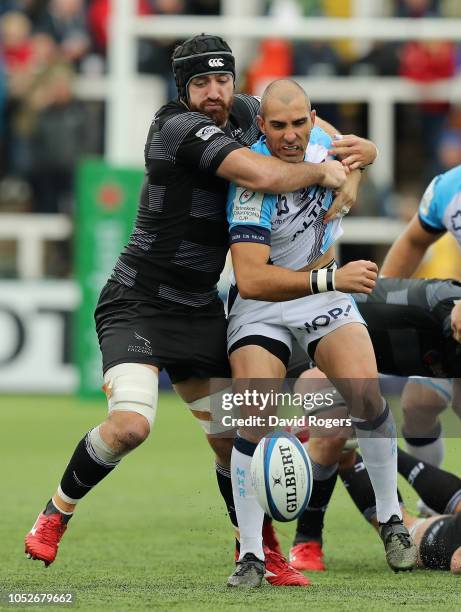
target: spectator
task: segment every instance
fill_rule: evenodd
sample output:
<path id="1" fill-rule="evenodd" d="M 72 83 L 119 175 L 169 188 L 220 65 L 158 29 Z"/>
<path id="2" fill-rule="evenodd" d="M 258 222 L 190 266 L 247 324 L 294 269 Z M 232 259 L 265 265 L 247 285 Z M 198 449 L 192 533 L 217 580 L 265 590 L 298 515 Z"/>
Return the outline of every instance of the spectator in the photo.
<path id="1" fill-rule="evenodd" d="M 290 43 L 284 40 L 278 39 L 266 39 L 261 42 L 259 54 L 250 66 L 247 72 L 247 85 L 246 90 L 250 93 L 259 94 L 264 81 L 268 81 L 277 78 L 281 78 L 289 76 L 293 74 L 292 48 Z"/>
<path id="2" fill-rule="evenodd" d="M 138 70 L 143 73 L 155 74 L 163 76 L 168 85 L 168 96 L 176 97 L 176 90 L 171 69 L 171 56 L 175 48 L 181 41 L 177 39 L 163 39 L 159 40 L 141 40 L 139 48 Z M 188 5 L 187 0 L 148 0 L 148 2 L 151 14 L 158 15 L 176 15 L 188 13 Z"/>
<path id="3" fill-rule="evenodd" d="M 86 14 L 83 0 L 50 0 L 49 7 L 44 13 L 38 24 L 38 31 L 49 34 L 59 46 L 64 58 L 72 62 L 78 66 L 80 61 L 88 51 L 90 47 L 90 38 L 86 26 Z"/>
<path id="4" fill-rule="evenodd" d="M 0 177 L 2 177 L 4 173 L 4 143 L 5 123 L 6 119 L 5 114 L 6 90 L 6 76 L 3 59 L 2 55 L 0 53 Z"/>
<path id="5" fill-rule="evenodd" d="M 220 15 L 220 0 L 189 0 L 189 9 L 191 14 L 198 15 Z"/>
<path id="6" fill-rule="evenodd" d="M 25 69 L 30 61 L 32 52 L 30 40 L 31 28 L 30 20 L 22 13 L 16 11 L 5 13 L 0 20 L 1 46 L 8 76 L 13 75 L 16 71 Z"/>
<path id="7" fill-rule="evenodd" d="M 94 50 L 101 55 L 106 56 L 108 36 L 108 22 L 112 7 L 111 0 L 92 0 L 88 8 L 87 14 L 88 20 L 88 26 L 92 39 Z M 141 15 L 151 14 L 151 7 L 148 0 L 138 0 L 138 13 Z"/>
<path id="8" fill-rule="evenodd" d="M 32 150 L 32 184 L 36 201 L 36 212 L 71 212 L 74 176 L 75 167 L 82 154 L 86 152 L 86 133 L 87 123 L 85 109 L 72 95 L 72 72 L 64 67 L 54 71 L 47 80 L 45 90 L 42 94 L 46 100 L 46 104 L 37 116 L 34 129 L 31 136 Z"/>
<path id="9" fill-rule="evenodd" d="M 405 43 L 401 49 L 399 70 L 400 75 L 421 83 L 430 83 L 439 79 L 450 78 L 454 76 L 456 68 L 456 48 L 452 42 L 444 41 L 420 41 Z M 423 137 L 423 143 L 425 155 L 428 161 L 426 172 L 427 179 L 439 170 L 435 162 L 434 153 L 437 147 L 439 136 L 450 108 L 449 103 L 428 101 L 419 104 L 419 114 L 420 132 Z"/>
<path id="10" fill-rule="evenodd" d="M 398 0 L 397 15 L 401 17 L 412 18 L 431 17 L 438 16 L 439 13 L 438 8 L 439 3 L 438 0 Z"/>

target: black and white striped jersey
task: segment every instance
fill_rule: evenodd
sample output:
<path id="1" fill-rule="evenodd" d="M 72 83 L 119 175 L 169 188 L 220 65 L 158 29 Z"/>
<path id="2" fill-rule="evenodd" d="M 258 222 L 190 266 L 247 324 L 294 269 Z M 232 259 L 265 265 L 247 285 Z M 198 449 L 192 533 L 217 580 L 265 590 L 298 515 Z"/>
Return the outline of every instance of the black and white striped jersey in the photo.
<path id="1" fill-rule="evenodd" d="M 228 182 L 216 176 L 216 170 L 229 153 L 239 148 L 253 144 L 260 135 L 255 119 L 259 109 L 259 99 L 243 94 L 235 95 L 229 120 L 225 128 L 219 128 L 205 115 L 190 111 L 177 100 L 169 102 L 158 111 L 150 128 L 145 148 L 146 177 L 142 188 L 137 218 L 129 242 L 117 260 L 111 279 L 153 298 L 160 298 L 195 308 L 208 305 L 217 298 L 216 284 L 223 269 L 228 248 L 228 231 L 225 211 Z"/>
<path id="2" fill-rule="evenodd" d="M 381 278 L 377 280 L 376 287 L 370 295 L 362 294 L 353 294 L 360 312 L 367 324 L 374 348 L 380 372 L 403 376 L 416 375 L 423 375 L 435 377 L 461 377 L 461 345 L 454 340 L 451 333 L 450 314 L 455 302 L 461 298 L 461 283 L 450 280 Z"/>

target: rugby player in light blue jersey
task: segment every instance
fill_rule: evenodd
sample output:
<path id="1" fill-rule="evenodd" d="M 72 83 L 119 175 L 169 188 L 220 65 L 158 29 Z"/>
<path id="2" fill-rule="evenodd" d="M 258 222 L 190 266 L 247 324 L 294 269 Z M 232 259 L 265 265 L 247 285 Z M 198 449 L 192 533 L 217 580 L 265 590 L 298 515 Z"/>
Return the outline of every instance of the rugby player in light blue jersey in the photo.
<path id="1" fill-rule="evenodd" d="M 234 379 L 284 379 L 294 341 L 310 355 L 327 376 L 336 380 L 337 386 L 346 401 L 358 435 L 360 447 L 376 496 L 377 514 L 388 563 L 395 571 L 412 569 L 416 561 L 416 549 L 403 523 L 397 493 L 396 435 L 393 417 L 379 390 L 377 367 L 369 335 L 349 291 L 370 293 L 375 285 L 377 266 L 372 262 L 361 260 L 336 269 L 333 252 L 333 242 L 341 233 L 340 218 L 325 222 L 334 197 L 333 191 L 317 186 L 279 195 L 261 194 L 231 184 L 228 202 L 228 216 L 232 257 L 236 281 L 229 293 L 228 316 L 228 348 Z M 327 160 L 331 142 L 327 134 L 314 126 L 315 116 L 305 92 L 294 81 L 278 80 L 269 85 L 263 96 L 258 124 L 264 135 L 251 149 L 294 163 L 309 161 L 320 163 Z M 249 427 L 241 427 L 235 440 L 231 464 L 231 472 L 235 504 L 240 532 L 240 555 L 236 569 L 227 582 L 229 586 L 260 586 L 264 573 L 264 556 L 261 534 L 263 511 L 257 503 L 249 474 L 252 455 L 264 431 Z M 242 407 L 242 416 L 261 414 L 258 406 Z M 304 279 L 299 271 L 306 271 Z"/>

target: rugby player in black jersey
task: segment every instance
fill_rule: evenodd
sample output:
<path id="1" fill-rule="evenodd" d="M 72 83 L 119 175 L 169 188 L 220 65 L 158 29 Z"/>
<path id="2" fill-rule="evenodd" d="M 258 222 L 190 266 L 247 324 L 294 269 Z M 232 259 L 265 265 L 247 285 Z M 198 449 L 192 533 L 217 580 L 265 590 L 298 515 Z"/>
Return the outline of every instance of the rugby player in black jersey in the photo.
<path id="1" fill-rule="evenodd" d="M 426 505 L 434 509 L 434 516 L 427 518 L 417 518 L 408 513 L 400 496 L 404 523 L 409 530 L 418 549 L 418 566 L 425 569 L 448 570 L 455 574 L 461 574 L 461 479 L 454 474 L 438 468 L 398 449 L 398 471 L 417 492 Z M 352 457 L 349 466 L 340 466 L 339 474 L 348 492 L 359 510 L 367 521 L 377 528 L 375 501 L 371 483 L 361 457 L 358 454 Z"/>
<path id="2" fill-rule="evenodd" d="M 338 190 L 346 181 L 346 162 L 353 168 L 371 163 L 377 154 L 373 143 L 352 136 L 338 143 L 338 152 L 345 154 L 344 162 L 330 161 L 320 164 L 301 163 L 294 166 L 277 159 L 261 156 L 246 149 L 260 136 L 255 120 L 260 102 L 253 96 L 234 94 L 235 68 L 233 55 L 227 43 L 217 36 L 201 35 L 190 39 L 176 49 L 172 59 L 179 97 L 157 111 L 150 128 L 145 148 L 146 174 L 134 229 L 129 242 L 117 261 L 111 277 L 103 289 L 95 314 L 97 332 L 103 357 L 104 387 L 108 399 L 109 413 L 107 420 L 86 434 L 78 444 L 68 464 L 58 488 L 26 537 L 26 554 L 48 565 L 54 561 L 60 540 L 78 502 L 117 466 L 122 458 L 146 439 L 154 419 L 157 405 L 159 369 L 166 369 L 178 393 L 202 423 L 216 456 L 219 487 L 232 514 L 232 490 L 228 470 L 233 432 L 227 432 L 229 437 L 215 437 L 224 430 L 212 427 L 211 407 L 225 391 L 221 388 L 210 389 L 210 378 L 229 376 L 226 348 L 226 322 L 216 283 L 223 268 L 228 246 L 225 204 L 229 179 L 254 190 L 280 192 L 317 184 Z M 300 273 L 297 283 L 308 285 L 305 275 Z"/>
<path id="3" fill-rule="evenodd" d="M 461 299 L 461 283 L 450 280 L 379 278 L 372 293 L 354 295 L 359 310 L 366 322 L 375 352 L 379 371 L 384 374 L 429 377 L 420 380 L 411 378 L 405 388 L 407 404 L 411 410 L 405 413 L 404 429 L 411 425 L 410 450 L 434 444 L 434 430 L 441 430 L 437 418 L 439 411 L 446 407 L 447 401 L 441 402 L 427 414 L 421 404 L 433 389 L 445 383 L 453 387 L 454 408 L 459 410 L 460 402 L 461 345 L 453 337 L 451 326 L 451 314 L 456 302 Z M 322 533 L 324 516 L 336 482 L 339 457 L 345 442 L 344 438 L 311 437 L 309 444 L 309 453 L 319 466 L 308 508 L 298 522 L 294 544 L 290 552 L 290 563 L 300 570 L 325 570 L 322 548 Z M 298 355 L 292 362 L 290 376 L 295 377 L 306 368 L 303 355 Z M 320 377 L 312 370 L 305 373 L 305 377 Z M 413 414 L 419 402 L 418 415 Z M 431 386 L 422 384 L 427 380 Z"/>

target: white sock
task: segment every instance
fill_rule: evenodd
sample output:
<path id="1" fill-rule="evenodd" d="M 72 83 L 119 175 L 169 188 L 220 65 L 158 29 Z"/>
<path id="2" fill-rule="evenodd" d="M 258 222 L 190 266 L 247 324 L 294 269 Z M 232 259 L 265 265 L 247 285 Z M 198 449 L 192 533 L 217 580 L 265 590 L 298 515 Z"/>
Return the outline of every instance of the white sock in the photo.
<path id="1" fill-rule="evenodd" d="M 377 517 L 378 521 L 382 523 L 387 522 L 393 514 L 402 519 L 402 514 L 397 495 L 397 445 L 395 421 L 386 403 L 384 413 L 374 421 L 375 428 L 369 430 L 363 428 L 373 423 L 353 419 L 357 429 L 357 437 L 362 457 L 367 470 L 375 493 Z"/>
<path id="2" fill-rule="evenodd" d="M 240 447 L 245 446 L 252 446 L 254 451 L 255 446 L 243 439 L 243 445 L 238 443 L 242 438 L 237 438 L 232 450 L 231 461 L 231 475 L 235 509 L 236 511 L 240 534 L 240 553 L 239 560 L 241 560 L 246 553 L 251 553 L 260 559 L 264 560 L 262 537 L 262 529 L 264 516 L 264 512 L 256 499 L 254 490 L 250 476 L 250 467 L 252 455 L 246 454 L 236 448 L 235 444 Z"/>
<path id="3" fill-rule="evenodd" d="M 406 446 L 408 453 L 420 460 L 428 463 L 437 467 L 440 467 L 443 461 L 445 453 L 445 447 L 443 438 L 440 436 L 428 444 L 422 445 L 414 445 L 405 440 Z"/>

